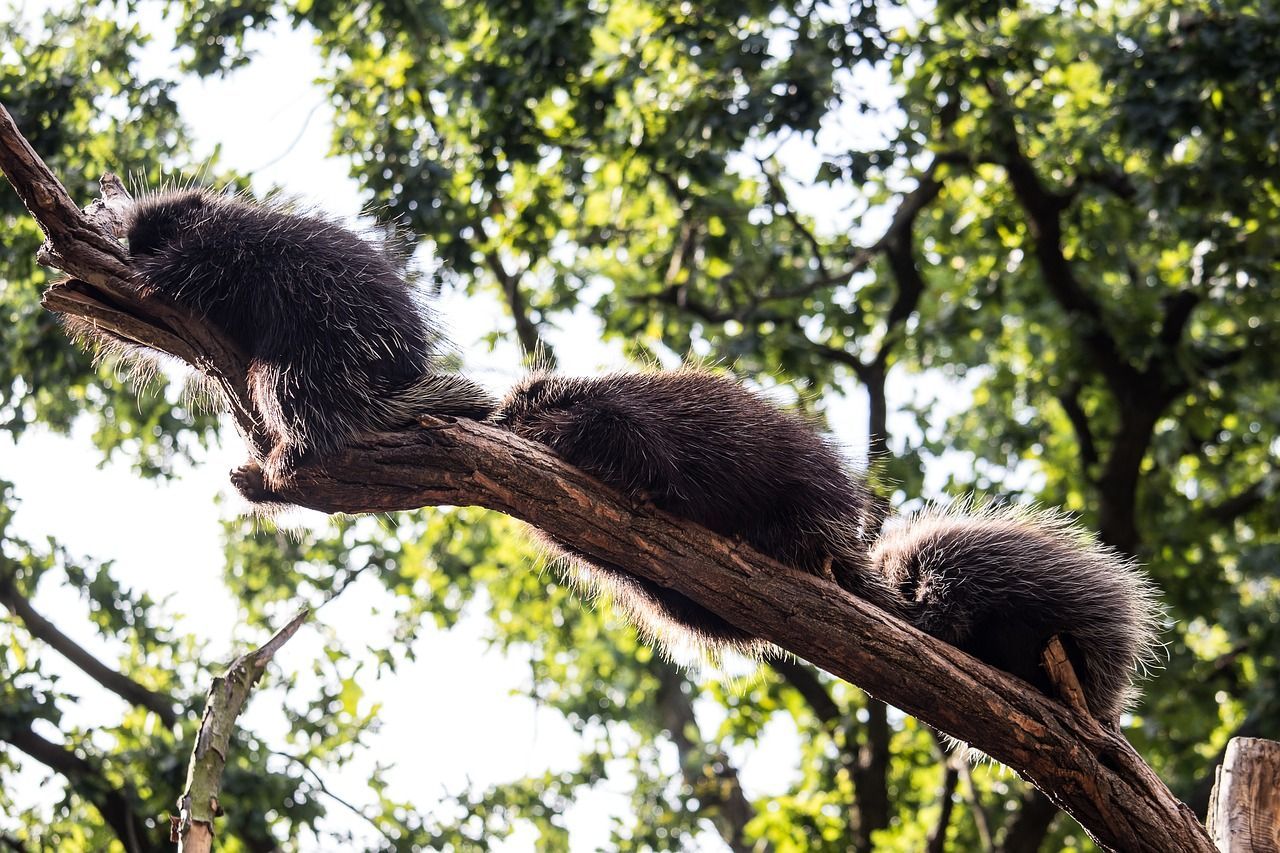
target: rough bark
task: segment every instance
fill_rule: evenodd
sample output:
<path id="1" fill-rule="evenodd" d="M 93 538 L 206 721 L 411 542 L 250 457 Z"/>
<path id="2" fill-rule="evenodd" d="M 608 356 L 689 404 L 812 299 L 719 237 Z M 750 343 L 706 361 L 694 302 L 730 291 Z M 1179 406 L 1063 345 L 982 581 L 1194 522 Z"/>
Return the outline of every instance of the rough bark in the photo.
<path id="1" fill-rule="evenodd" d="M 313 468 L 303 469 L 281 498 L 324 512 L 379 512 L 443 504 L 484 506 L 530 523 L 594 561 L 617 566 L 686 595 L 738 627 L 818 665 L 1015 769 L 1071 814 L 1102 846 L 1128 851 L 1213 850 L 1206 832 L 1119 734 L 854 597 L 832 583 L 787 568 L 747 548 L 612 491 L 557 459 L 545 448 L 484 424 L 432 421 L 419 431 L 371 436 Z M 254 453 L 265 447 L 244 393 L 244 357 L 177 309 L 142 301 L 129 288 L 130 274 L 118 245 L 86 221 L 0 109 L 0 164 L 54 244 L 47 257 L 86 282 L 68 299 L 66 286 L 53 288 L 45 302 L 55 309 L 90 317 L 160 349 L 176 338 L 179 356 L 217 379 Z"/>

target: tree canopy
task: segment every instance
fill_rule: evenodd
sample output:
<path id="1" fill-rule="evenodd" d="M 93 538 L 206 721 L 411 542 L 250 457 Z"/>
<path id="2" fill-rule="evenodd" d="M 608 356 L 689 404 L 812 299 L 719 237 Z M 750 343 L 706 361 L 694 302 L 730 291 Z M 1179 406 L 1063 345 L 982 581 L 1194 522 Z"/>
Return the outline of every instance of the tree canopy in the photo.
<path id="1" fill-rule="evenodd" d="M 901 505 L 968 491 L 1064 506 L 1147 566 L 1168 605 L 1167 660 L 1126 732 L 1161 776 L 1202 812 L 1219 752 L 1233 734 L 1280 737 L 1277 422 L 1276 253 L 1280 7 L 1254 3 L 1030 4 L 941 2 L 925 13 L 892 3 L 454 3 L 208 2 L 167 2 L 189 74 L 216 75 L 255 61 L 253 31 L 290 26 L 313 33 L 327 71 L 320 84 L 336 109 L 333 148 L 370 199 L 436 249 L 445 286 L 497 296 L 516 340 L 576 369 L 565 330 L 589 316 L 605 338 L 639 361 L 718 360 L 762 386 L 787 388 L 796 404 L 831 416 L 843 396 L 867 401 L 865 422 L 829 424 L 867 444 L 877 482 Z M 656 656 L 602 607 L 587 608 L 544 572 L 519 525 L 477 510 L 427 511 L 376 520 L 342 519 L 294 538 L 244 519 L 226 522 L 226 578 L 253 626 L 361 580 L 395 594 L 394 646 L 372 652 L 371 669 L 394 679 L 425 624 L 454 626 L 466 606 L 487 614 L 491 642 L 529 656 L 529 694 L 582 734 L 574 768 L 468 790 L 451 802 L 394 802 L 377 776 L 353 838 L 372 848 L 483 848 L 514 832 L 535 834 L 542 849 L 568 848 L 565 805 L 625 778 L 633 811 L 611 829 L 615 849 L 660 850 L 722 843 L 735 850 L 1085 849 L 1080 829 L 1008 774 L 955 762 L 926 728 L 803 663 L 772 661 L 750 678 L 688 672 Z M 113 580 L 112 566 L 9 534 L 10 508 L 0 518 L 0 810 L 11 817 L 0 829 L 18 849 L 159 849 L 157 825 L 181 786 L 182 761 L 209 660 L 156 601 Z M 137 168 L 150 186 L 194 166 L 170 80 L 136 79 L 143 18 L 133 6 L 87 5 L 34 22 L 0 21 L 0 97 L 39 152 L 87 202 L 100 172 Z M 37 300 L 47 274 L 33 263 L 40 235 L 7 186 L 2 190 L 3 426 L 16 438 L 35 423 L 62 432 L 88 421 L 95 445 L 158 478 L 212 437 L 217 420 L 188 408 L 169 387 L 143 395 L 73 346 Z M 323 792 L 378 720 L 361 695 L 366 677 L 334 624 L 335 640 L 309 677 L 282 676 L 286 736 L 242 735 L 227 773 L 226 850 L 307 845 L 322 813 L 345 808 Z M 85 616 L 120 652 L 107 666 L 136 686 L 122 716 L 83 726 L 49 659 L 67 653 L 55 623 Z M 780 727 L 795 727 L 795 774 L 782 796 L 750 797 L 738 776 L 740 757 Z M 58 776 L 67 793 L 50 815 L 24 801 L 13 771 L 21 761 Z M 43 621 L 33 603 L 41 584 L 82 589 L 83 611 Z"/>

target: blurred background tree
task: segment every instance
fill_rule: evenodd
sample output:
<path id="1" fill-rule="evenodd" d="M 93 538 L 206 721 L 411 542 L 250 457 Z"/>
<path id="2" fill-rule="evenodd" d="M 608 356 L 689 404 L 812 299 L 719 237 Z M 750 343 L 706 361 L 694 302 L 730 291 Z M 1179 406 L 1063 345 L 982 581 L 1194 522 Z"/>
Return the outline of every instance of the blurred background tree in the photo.
<path id="1" fill-rule="evenodd" d="M 846 441 L 865 447 L 877 479 L 900 506 L 967 491 L 1068 507 L 1115 547 L 1140 556 L 1166 595 L 1168 660 L 1126 732 L 1166 781 L 1203 813 L 1219 752 L 1232 735 L 1280 737 L 1278 304 L 1268 288 L 1280 264 L 1273 240 L 1280 203 L 1280 8 L 1268 3 L 897 3 L 387 2 L 168 2 L 187 74 L 220 75 L 254 61 L 254 31 L 283 26 L 311 33 L 324 61 L 323 87 L 335 111 L 333 149 L 369 199 L 406 224 L 443 259 L 442 284 L 506 311 L 491 320 L 494 347 L 507 335 L 564 369 L 588 370 L 574 340 L 599 336 L 639 363 L 711 359 L 821 417 Z M 250 624 L 261 627 L 302 599 L 320 601 L 360 579 L 395 595 L 393 639 L 362 674 L 332 622 L 314 672 L 277 680 L 287 721 L 277 738 L 245 733 L 227 787 L 226 850 L 347 844 L 379 849 L 571 846 L 565 809 L 607 786 L 626 789 L 632 806 L 610 825 L 608 847 L 624 850 L 1087 850 L 1080 829 L 1005 771 L 959 764 L 915 721 L 800 663 L 772 661 L 750 676 L 683 669 L 655 656 L 602 608 L 585 607 L 542 571 L 517 524 L 472 509 L 319 525 L 294 539 L 238 518 L 226 523 L 226 577 Z M 0 808 L 4 840 L 16 849 L 160 849 L 157 826 L 179 784 L 208 654 L 198 638 L 174 630 L 165 608 L 113 581 L 111 568 L 6 533 L 0 556 Z M 350 806 L 325 791 L 374 728 L 380 709 L 360 701 L 369 677 L 392 678 L 413 657 L 424 626 L 455 626 L 466 608 L 487 615 L 487 641 L 529 660 L 528 694 L 579 732 L 581 756 L 565 766 L 427 802 L 398 803 L 375 772 L 367 805 Z M 195 167 L 167 80 L 138 79 L 142 6 L 86 5 L 35 24 L 0 23 L 0 98 L 71 190 L 87 200 L 101 171 L 146 166 L 145 184 Z M 75 349 L 36 302 L 46 274 L 32 263 L 39 235 L 7 187 L 0 196 L 4 228 L 4 427 L 15 437 L 33 423 L 58 431 L 88 419 L 96 445 L 159 478 L 210 440 L 215 422 L 184 407 L 170 388 L 142 397 Z M 118 652 L 105 687 L 126 699 L 120 720 L 66 721 L 71 696 L 47 661 L 73 651 L 32 608 L 38 583 L 82 588 L 85 609 L 50 620 L 90 621 Z M 742 756 L 767 747 L 781 726 L 795 730 L 789 778 L 757 797 L 739 779 Z M 66 790 L 52 811 L 29 805 L 13 771 L 35 761 Z M 449 701 L 451 684 L 433 683 L 424 701 Z"/>

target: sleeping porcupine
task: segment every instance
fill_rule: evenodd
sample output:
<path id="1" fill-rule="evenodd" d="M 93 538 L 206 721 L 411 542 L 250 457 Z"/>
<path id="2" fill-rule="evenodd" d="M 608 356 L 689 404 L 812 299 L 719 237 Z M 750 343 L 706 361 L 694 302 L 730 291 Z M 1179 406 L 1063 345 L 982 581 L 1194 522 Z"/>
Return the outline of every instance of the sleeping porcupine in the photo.
<path id="1" fill-rule="evenodd" d="M 309 452 L 332 453 L 361 433 L 408 425 L 423 414 L 485 418 L 495 403 L 476 383 L 439 369 L 445 339 L 416 297 L 389 248 L 362 237 L 326 218 L 290 212 L 279 204 L 259 205 L 203 190 L 166 191 L 140 200 L 128 211 L 127 228 L 130 255 L 144 292 L 155 291 L 194 311 L 230 337 L 249 358 L 248 387 L 256 413 L 275 441 L 261 473 L 268 491 L 283 486 Z M 233 479 L 249 499 L 268 500 L 270 496 L 256 491 L 242 468 Z M 105 347 L 129 349 L 105 335 Z M 75 330 L 104 338 L 79 323 Z"/>
<path id="2" fill-rule="evenodd" d="M 732 381 L 709 373 L 688 369 L 665 373 L 617 374 L 589 380 L 536 374 L 509 392 L 494 419 L 519 435 L 545 444 L 570 463 L 619 490 L 727 536 L 739 538 L 765 554 L 795 568 L 834 579 L 842 587 L 947 642 L 1048 692 L 1050 686 L 1040 666 L 1041 649 L 1053 634 L 1062 634 L 1094 716 L 1114 722 L 1134 697 L 1132 678 L 1151 655 L 1156 625 L 1154 591 L 1131 562 L 1052 513 L 1027 510 L 926 511 L 911 519 L 890 521 L 880 534 L 886 506 L 848 471 L 836 450 L 801 418 L 782 411 Z M 570 576 L 593 592 L 609 591 L 619 609 L 645 634 L 661 641 L 682 635 L 713 651 L 726 648 L 757 652 L 766 646 L 680 594 L 616 567 L 594 564 L 553 542 L 568 554 Z"/>

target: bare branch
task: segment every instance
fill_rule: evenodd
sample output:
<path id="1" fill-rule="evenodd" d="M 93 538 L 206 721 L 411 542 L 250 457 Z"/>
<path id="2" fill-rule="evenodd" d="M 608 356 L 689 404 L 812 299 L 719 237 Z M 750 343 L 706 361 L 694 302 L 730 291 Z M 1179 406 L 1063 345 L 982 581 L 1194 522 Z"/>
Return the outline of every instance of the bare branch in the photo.
<path id="1" fill-rule="evenodd" d="M 214 678 L 207 695 L 207 700 L 189 764 L 185 789 L 178 801 L 178 816 L 171 819 L 171 840 L 179 844 L 179 853 L 209 853 L 213 847 L 213 820 L 223 813 L 219 800 L 222 773 L 230 751 L 230 743 L 235 731 L 235 722 L 245 705 L 252 689 L 279 648 L 290 639 L 310 616 L 310 611 L 304 608 L 262 646 L 236 659 L 222 676 Z"/>
<path id="2" fill-rule="evenodd" d="M 336 802 L 360 818 L 382 837 L 387 844 L 389 849 L 394 849 L 396 841 L 381 827 L 376 819 L 366 814 L 363 809 L 357 806 L 331 790 L 326 785 L 323 778 L 301 758 L 279 750 L 271 750 L 271 754 L 281 757 L 296 765 L 301 771 L 311 778 L 313 783 L 320 792 Z"/>

